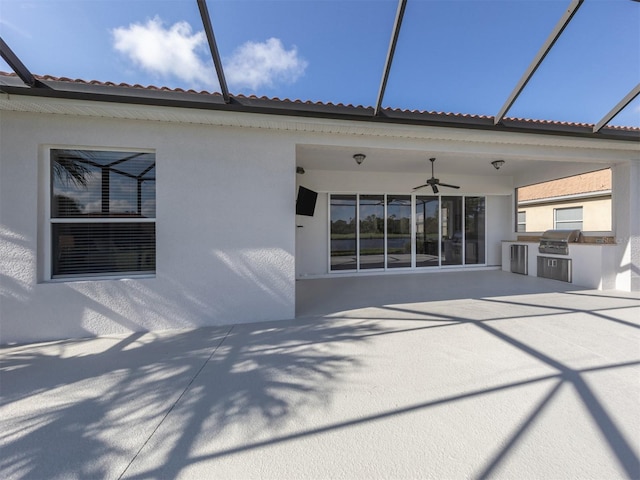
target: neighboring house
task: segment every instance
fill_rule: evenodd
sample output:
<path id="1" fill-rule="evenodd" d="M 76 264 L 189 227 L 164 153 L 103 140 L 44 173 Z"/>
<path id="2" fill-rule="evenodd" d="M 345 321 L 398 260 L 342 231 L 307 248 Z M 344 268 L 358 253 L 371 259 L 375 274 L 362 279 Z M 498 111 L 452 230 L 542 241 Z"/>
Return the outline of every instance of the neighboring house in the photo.
<path id="1" fill-rule="evenodd" d="M 295 318 L 296 281 L 321 276 L 384 274 L 431 272 L 424 276 L 425 289 L 442 272 L 503 268 L 504 241 L 516 241 L 514 189 L 559 178 L 611 168 L 614 245 L 593 247 L 594 274 L 608 281 L 598 287 L 640 291 L 640 129 L 607 127 L 594 134 L 593 126 L 506 118 L 496 125 L 493 117 L 382 109 L 376 116 L 373 108 L 237 96 L 228 102 L 218 94 L 42 77 L 30 88 L 14 75 L 0 74 L 0 309 L 2 342 L 22 342 L 128 332 Z M 301 186 L 318 193 L 313 216 L 296 215 L 296 197 Z M 431 177 L 429 158 L 435 156 L 435 177 L 461 188 L 413 189 Z M 505 161 L 499 171 L 491 165 L 497 158 Z M 361 165 L 353 159 L 356 154 L 366 155 Z"/>
<path id="2" fill-rule="evenodd" d="M 584 232 L 612 232 L 611 172 L 610 168 L 583 174 L 518 188 L 517 193 L 517 229 L 518 233 L 531 232 L 543 232 L 550 229 L 578 229 Z"/>

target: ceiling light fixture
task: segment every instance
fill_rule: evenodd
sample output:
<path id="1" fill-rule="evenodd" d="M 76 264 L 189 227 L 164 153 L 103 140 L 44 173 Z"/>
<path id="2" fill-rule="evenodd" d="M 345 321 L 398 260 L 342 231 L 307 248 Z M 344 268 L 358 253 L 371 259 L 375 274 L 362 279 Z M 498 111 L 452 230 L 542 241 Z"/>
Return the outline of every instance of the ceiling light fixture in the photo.
<path id="1" fill-rule="evenodd" d="M 491 163 L 496 170 L 499 170 L 505 163 L 505 161 L 503 160 L 495 160 L 491 162 Z"/>
<path id="2" fill-rule="evenodd" d="M 353 157 L 358 165 L 361 165 L 366 157 L 366 155 L 359 153 L 358 154 L 354 154 Z"/>

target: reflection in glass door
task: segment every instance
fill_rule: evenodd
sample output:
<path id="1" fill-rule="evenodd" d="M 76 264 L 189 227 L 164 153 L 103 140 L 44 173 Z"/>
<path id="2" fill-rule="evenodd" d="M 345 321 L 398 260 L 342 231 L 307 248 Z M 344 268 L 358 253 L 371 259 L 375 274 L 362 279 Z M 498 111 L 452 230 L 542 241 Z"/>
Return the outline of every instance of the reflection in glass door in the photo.
<path id="1" fill-rule="evenodd" d="M 399 195 L 397 196 L 387 195 L 387 226 L 386 230 L 387 236 L 387 268 L 394 268 L 411 267 L 411 197 L 408 195 Z"/>
<path id="2" fill-rule="evenodd" d="M 439 197 L 435 196 L 416 196 L 416 267 L 439 266 Z"/>
<path id="3" fill-rule="evenodd" d="M 357 249 L 356 229 L 357 207 L 356 195 L 330 195 L 330 253 L 331 263 L 330 267 L 332 271 L 339 270 L 355 270 L 357 267 L 357 259 L 356 255 Z"/>
<path id="4" fill-rule="evenodd" d="M 355 271 L 372 269 L 385 270 L 416 267 L 434 267 L 452 265 L 480 265 L 486 263 L 485 197 L 448 196 L 378 195 L 332 194 L 330 198 L 330 271 L 351 270 Z"/>
<path id="5" fill-rule="evenodd" d="M 463 239 L 462 220 L 462 197 L 449 197 L 441 196 L 441 265 L 462 265 L 462 260 Z"/>
<path id="6" fill-rule="evenodd" d="M 485 197 L 465 197 L 465 264 L 485 264 Z"/>
<path id="7" fill-rule="evenodd" d="M 384 195 L 361 195 L 359 203 L 360 210 L 359 225 L 359 263 L 360 269 L 380 269 L 384 268 L 385 243 L 384 240 L 385 235 L 384 226 Z"/>

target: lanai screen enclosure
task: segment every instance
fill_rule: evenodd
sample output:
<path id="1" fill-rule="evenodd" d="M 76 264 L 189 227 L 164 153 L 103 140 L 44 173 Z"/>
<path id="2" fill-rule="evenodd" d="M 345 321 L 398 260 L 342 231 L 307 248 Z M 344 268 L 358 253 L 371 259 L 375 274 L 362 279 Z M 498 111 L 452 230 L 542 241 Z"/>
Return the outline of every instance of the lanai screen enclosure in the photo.
<path id="1" fill-rule="evenodd" d="M 0 247 L 2 343 L 21 342 L 125 332 L 294 318 L 296 282 L 324 276 L 413 273 L 426 271 L 425 284 L 445 270 L 506 269 L 505 245 L 516 241 L 515 187 L 611 167 L 613 216 L 610 246 L 592 243 L 589 250 L 572 249 L 590 262 L 574 260 L 574 282 L 593 288 L 640 291 L 640 129 L 610 126 L 611 120 L 633 102 L 640 90 L 636 84 L 594 124 L 511 118 L 507 114 L 585 1 L 572 1 L 495 114 L 482 116 L 395 109 L 385 106 L 385 96 L 410 1 L 398 2 L 377 95 L 369 107 L 239 95 L 230 93 L 206 1 L 196 1 L 221 93 L 212 93 L 35 75 L 5 41 L 0 39 L 0 54 L 14 72 L 0 74 Z M 297 211 L 295 204 L 302 187 L 315 194 L 312 210 Z M 604 232 L 583 232 L 586 238 L 595 239 Z M 436 185 L 429 183 L 433 156 Z"/>

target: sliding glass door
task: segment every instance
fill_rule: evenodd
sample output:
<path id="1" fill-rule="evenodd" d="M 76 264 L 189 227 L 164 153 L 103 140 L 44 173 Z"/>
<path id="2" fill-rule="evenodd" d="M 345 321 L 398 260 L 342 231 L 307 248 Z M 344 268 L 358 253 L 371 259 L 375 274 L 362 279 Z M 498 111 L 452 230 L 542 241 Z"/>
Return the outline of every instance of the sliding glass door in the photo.
<path id="1" fill-rule="evenodd" d="M 486 247 L 485 234 L 485 198 L 468 196 L 424 196 L 377 194 L 333 194 L 329 196 L 330 210 L 330 271 L 350 270 L 354 271 L 470 265 L 480 265 L 486 263 L 485 254 Z"/>
<path id="2" fill-rule="evenodd" d="M 485 197 L 465 197 L 465 264 L 485 264 Z"/>
<path id="3" fill-rule="evenodd" d="M 439 197 L 435 196 L 416 196 L 416 226 L 416 241 L 415 245 L 416 257 L 416 267 L 428 267 L 439 266 L 439 258 L 440 254 L 439 243 Z"/>
<path id="4" fill-rule="evenodd" d="M 462 197 L 449 197 L 441 196 L 441 265 L 462 265 L 462 259 L 463 237 L 462 222 L 463 215 L 462 210 Z"/>
<path id="5" fill-rule="evenodd" d="M 357 211 L 357 195 L 330 195 L 330 265 L 332 271 L 341 270 L 355 270 L 357 267 L 357 240 L 356 233 Z"/>
<path id="6" fill-rule="evenodd" d="M 412 239 L 411 225 L 412 207 L 411 196 L 407 195 L 401 195 L 395 196 L 387 195 L 387 202 L 386 225 L 386 242 L 387 247 L 386 252 L 387 268 L 408 268 L 412 266 Z"/>
<path id="7" fill-rule="evenodd" d="M 382 269 L 385 265 L 385 234 L 384 225 L 385 221 L 384 208 L 384 195 L 360 195 L 359 206 L 359 263 L 360 269 Z"/>

